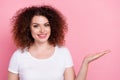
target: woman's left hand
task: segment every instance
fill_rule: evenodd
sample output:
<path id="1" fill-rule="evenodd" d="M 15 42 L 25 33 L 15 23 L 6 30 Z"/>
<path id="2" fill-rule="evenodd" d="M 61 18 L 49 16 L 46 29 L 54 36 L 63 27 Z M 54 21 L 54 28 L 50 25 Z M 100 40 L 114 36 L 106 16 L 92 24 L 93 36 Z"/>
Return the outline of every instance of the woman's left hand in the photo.
<path id="1" fill-rule="evenodd" d="M 112 52 L 109 50 L 104 50 L 106 51 L 96 53 L 94 54 L 87 55 L 84 59 L 85 62 L 89 63 L 97 59 L 106 54 Z"/>

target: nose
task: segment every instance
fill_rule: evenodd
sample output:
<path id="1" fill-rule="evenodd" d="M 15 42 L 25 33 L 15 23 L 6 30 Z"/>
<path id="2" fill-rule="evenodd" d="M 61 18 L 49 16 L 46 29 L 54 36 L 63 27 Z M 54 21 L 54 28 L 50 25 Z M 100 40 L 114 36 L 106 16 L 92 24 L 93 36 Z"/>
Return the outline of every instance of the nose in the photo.
<path id="1" fill-rule="evenodd" d="M 40 32 L 42 32 L 42 34 L 45 30 L 44 26 L 41 26 L 40 28 Z"/>

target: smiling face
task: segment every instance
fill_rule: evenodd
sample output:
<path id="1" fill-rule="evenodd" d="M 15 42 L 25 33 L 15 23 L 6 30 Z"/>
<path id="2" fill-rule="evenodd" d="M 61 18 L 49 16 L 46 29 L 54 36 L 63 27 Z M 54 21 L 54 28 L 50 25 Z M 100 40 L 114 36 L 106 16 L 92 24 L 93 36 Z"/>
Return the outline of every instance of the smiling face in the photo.
<path id="1" fill-rule="evenodd" d="M 31 31 L 31 34 L 34 39 L 34 42 L 45 43 L 43 42 L 48 42 L 49 36 L 50 38 L 51 30 L 50 25 L 48 19 L 46 17 L 42 16 L 34 16 L 32 19 L 30 27 Z"/>

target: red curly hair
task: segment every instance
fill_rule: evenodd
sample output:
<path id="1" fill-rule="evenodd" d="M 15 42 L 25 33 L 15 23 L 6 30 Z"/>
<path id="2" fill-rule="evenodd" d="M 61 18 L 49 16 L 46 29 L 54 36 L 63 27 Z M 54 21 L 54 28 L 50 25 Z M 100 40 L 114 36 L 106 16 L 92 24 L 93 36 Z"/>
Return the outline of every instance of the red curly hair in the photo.
<path id="1" fill-rule="evenodd" d="M 30 29 L 30 24 L 33 17 L 33 16 L 37 15 L 37 16 L 41 15 L 46 17 L 48 20 L 50 24 L 51 30 L 51 34 L 48 40 L 50 44 L 54 45 L 58 45 L 60 46 L 64 45 L 65 41 L 64 39 L 65 37 L 65 33 L 66 33 L 68 29 L 65 18 L 58 10 L 50 6 L 46 5 L 41 5 L 43 6 L 36 6 L 26 7 L 17 11 L 16 15 L 12 17 L 12 22 L 13 28 L 12 30 L 14 42 L 15 42 L 16 46 L 22 49 L 27 48 L 25 47 L 30 47 L 31 44 L 34 43 L 34 40 L 31 34 Z"/>

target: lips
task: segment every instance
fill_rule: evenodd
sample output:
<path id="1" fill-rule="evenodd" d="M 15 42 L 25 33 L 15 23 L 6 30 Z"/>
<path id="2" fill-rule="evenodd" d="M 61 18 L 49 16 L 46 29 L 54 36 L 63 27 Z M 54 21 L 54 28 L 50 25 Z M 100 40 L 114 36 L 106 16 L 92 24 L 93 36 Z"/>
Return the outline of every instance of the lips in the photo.
<path id="1" fill-rule="evenodd" d="M 48 37 L 47 36 L 47 34 L 38 34 L 38 37 L 43 39 L 44 38 Z"/>

